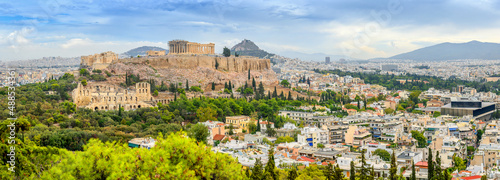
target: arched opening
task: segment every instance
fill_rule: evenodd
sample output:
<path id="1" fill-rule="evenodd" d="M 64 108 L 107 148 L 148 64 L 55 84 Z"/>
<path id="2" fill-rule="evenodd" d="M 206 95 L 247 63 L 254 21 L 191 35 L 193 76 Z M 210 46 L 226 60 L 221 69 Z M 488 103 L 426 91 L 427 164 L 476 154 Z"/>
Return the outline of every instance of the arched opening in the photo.
<path id="1" fill-rule="evenodd" d="M 97 105 L 94 110 L 97 111 L 98 109 Z"/>
<path id="2" fill-rule="evenodd" d="M 138 108 L 141 108 L 140 104 L 139 106 L 138 104 Z"/>

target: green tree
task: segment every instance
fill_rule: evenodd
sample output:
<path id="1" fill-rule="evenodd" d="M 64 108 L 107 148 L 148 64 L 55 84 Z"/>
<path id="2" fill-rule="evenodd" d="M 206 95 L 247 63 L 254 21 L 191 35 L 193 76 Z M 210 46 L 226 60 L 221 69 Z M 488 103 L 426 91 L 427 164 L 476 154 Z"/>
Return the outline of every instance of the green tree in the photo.
<path id="1" fill-rule="evenodd" d="M 265 173 L 267 177 L 271 177 L 274 180 L 276 180 L 278 178 L 276 173 L 275 172 L 275 166 L 274 155 L 274 151 L 271 147 L 268 153 L 268 161 L 265 167 Z"/>
<path id="2" fill-rule="evenodd" d="M 185 87 L 186 91 L 190 89 L 189 84 L 189 82 L 186 78 L 186 89 Z"/>
<path id="3" fill-rule="evenodd" d="M 155 90 L 153 94 L 154 97 L 157 97 L 158 95 L 158 90 Z"/>
<path id="4" fill-rule="evenodd" d="M 204 122 L 209 120 L 214 121 L 218 120 L 216 119 L 217 113 L 218 112 L 209 107 L 201 107 L 196 111 L 196 115 L 198 118 L 199 122 Z"/>
<path id="5" fill-rule="evenodd" d="M 412 174 L 411 172 L 410 180 L 416 180 L 416 174 L 415 165 L 412 159 Z"/>
<path id="6" fill-rule="evenodd" d="M 337 180 L 342 180 L 344 179 L 343 170 L 339 168 L 339 167 L 338 163 L 335 168 L 334 179 Z"/>
<path id="7" fill-rule="evenodd" d="M 365 151 L 364 149 L 361 153 L 361 167 L 359 173 L 360 171 L 360 174 L 359 179 L 362 180 L 368 180 L 368 175 L 370 174 L 370 170 L 366 167 L 367 165 L 365 157 Z"/>
<path id="8" fill-rule="evenodd" d="M 213 92 L 215 89 L 215 83 L 213 81 L 211 85 L 212 85 L 211 88 Z"/>
<path id="9" fill-rule="evenodd" d="M 263 166 L 261 161 L 260 158 L 257 158 L 253 168 L 252 171 L 252 175 L 251 173 L 250 179 L 257 180 L 263 179 L 262 178 L 264 174 L 262 169 L 262 165 Z"/>
<path id="10" fill-rule="evenodd" d="M 432 151 L 430 147 L 429 146 L 428 153 L 429 151 L 428 160 L 428 179 L 431 180 L 434 176 L 434 165 L 432 155 Z"/>
<path id="11" fill-rule="evenodd" d="M 293 142 L 294 142 L 294 138 L 289 136 L 280 136 L 280 138 L 279 136 L 275 142 L 275 144 L 278 144 L 286 142 L 286 143 Z"/>
<path id="12" fill-rule="evenodd" d="M 441 116 L 441 113 L 438 111 L 434 111 L 433 114 L 434 119 L 435 118 Z"/>
<path id="13" fill-rule="evenodd" d="M 27 173 L 30 179 L 60 179 L 63 177 L 70 179 L 176 179 L 201 179 L 209 177 L 215 179 L 244 179 L 245 175 L 241 165 L 239 165 L 235 159 L 227 155 L 220 153 L 215 153 L 204 145 L 196 143 L 194 139 L 189 138 L 185 138 L 183 132 L 178 132 L 165 138 L 160 134 L 157 139 L 155 147 L 150 149 L 140 148 L 130 148 L 123 144 L 114 142 L 108 142 L 104 143 L 94 139 L 90 140 L 86 146 L 85 150 L 81 152 L 74 152 L 62 151 L 61 159 L 57 160 L 45 159 L 41 156 L 37 157 L 48 161 L 52 166 L 43 171 Z M 53 157 L 48 152 L 47 157 Z M 187 159 L 193 159 L 188 163 Z"/>
<path id="14" fill-rule="evenodd" d="M 292 167 L 289 171 L 289 173 L 287 179 L 288 180 L 295 180 L 298 176 L 298 175 L 297 171 L 295 167 Z"/>
<path id="15" fill-rule="evenodd" d="M 234 123 L 230 123 L 229 128 L 229 133 L 227 134 L 232 135 L 234 134 L 233 129 L 234 129 L 233 124 Z"/>
<path id="16" fill-rule="evenodd" d="M 250 70 L 251 69 L 248 69 L 248 79 L 249 81 L 251 77 Z"/>
<path id="17" fill-rule="evenodd" d="M 188 136 L 194 139 L 196 139 L 197 142 L 202 142 L 206 144 L 207 142 L 207 138 L 209 135 L 208 129 L 205 125 L 198 123 L 191 127 L 189 131 Z"/>
<path id="18" fill-rule="evenodd" d="M 319 143 L 317 145 L 318 148 L 323 149 L 325 146 L 323 144 Z"/>
<path id="19" fill-rule="evenodd" d="M 391 162 L 389 174 L 389 180 L 396 180 L 397 178 L 397 169 L 396 158 L 394 150 L 391 157 Z"/>
<path id="20" fill-rule="evenodd" d="M 350 164 L 350 180 L 356 180 L 355 174 L 356 174 L 355 166 L 354 165 L 354 161 L 351 161 Z"/>
<path id="21" fill-rule="evenodd" d="M 224 46 L 223 52 L 223 56 L 228 57 L 231 55 L 231 50 L 229 48 L 225 47 Z"/>
<path id="22" fill-rule="evenodd" d="M 441 166 L 441 159 L 439 153 L 439 151 L 436 151 L 435 171 L 434 175 L 436 179 L 441 179 L 443 178 L 443 174 Z"/>
<path id="23" fill-rule="evenodd" d="M 324 174 L 327 180 L 337 180 L 339 179 L 335 179 L 335 174 L 333 166 L 331 163 L 328 163 L 328 164 L 324 170 Z"/>
<path id="24" fill-rule="evenodd" d="M 416 139 L 418 143 L 418 148 L 423 148 L 427 146 L 427 139 L 423 134 L 418 131 L 414 130 L 411 131 L 412 137 Z"/>
<path id="25" fill-rule="evenodd" d="M 383 149 L 376 149 L 373 153 L 373 155 L 377 155 L 381 157 L 382 160 L 386 161 L 390 161 L 391 157 L 391 154 L 387 151 Z"/>
<path id="26" fill-rule="evenodd" d="M 280 84 L 284 86 L 285 87 L 287 87 L 291 84 L 286 80 L 282 80 Z"/>
<path id="27" fill-rule="evenodd" d="M 87 80 L 85 79 L 84 78 L 81 82 L 81 83 L 83 86 L 87 86 Z"/>

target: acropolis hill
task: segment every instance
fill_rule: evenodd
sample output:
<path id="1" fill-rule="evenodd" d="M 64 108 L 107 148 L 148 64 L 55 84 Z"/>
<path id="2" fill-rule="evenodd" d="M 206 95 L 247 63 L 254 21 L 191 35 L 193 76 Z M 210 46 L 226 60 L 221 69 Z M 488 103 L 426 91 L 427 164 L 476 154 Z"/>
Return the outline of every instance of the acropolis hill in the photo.
<path id="1" fill-rule="evenodd" d="M 101 70 L 111 72 L 114 76 L 107 78 L 107 83 L 118 85 L 124 82 L 126 73 L 138 75 L 144 80 L 155 80 L 158 86 L 162 81 L 166 84 L 175 83 L 181 83 L 185 84 L 187 79 L 190 86 L 199 86 L 206 91 L 211 91 L 211 84 L 215 82 L 218 91 L 225 83 L 230 82 L 238 87 L 248 82 L 248 71 L 257 82 L 261 82 L 268 87 L 277 85 L 278 81 L 275 73 L 271 69 L 270 59 L 260 59 L 256 57 L 246 56 L 234 57 L 236 56 L 225 57 L 214 53 L 214 43 L 202 44 L 179 40 L 169 41 L 169 51 L 167 55 L 163 52 L 158 52 L 152 51 L 148 52 L 149 56 L 114 59 L 110 62 L 99 64 L 100 61 L 86 62 L 90 59 L 83 55 L 82 58 L 81 67 L 101 69 Z M 110 52 L 97 54 L 91 56 L 95 59 L 106 59 L 108 54 L 113 54 Z"/>

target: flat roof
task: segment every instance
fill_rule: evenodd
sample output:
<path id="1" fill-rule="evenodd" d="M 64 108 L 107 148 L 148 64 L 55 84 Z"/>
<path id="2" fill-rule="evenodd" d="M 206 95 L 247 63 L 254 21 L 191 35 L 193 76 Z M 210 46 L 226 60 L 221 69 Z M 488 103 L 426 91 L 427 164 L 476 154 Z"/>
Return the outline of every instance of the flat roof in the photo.
<path id="1" fill-rule="evenodd" d="M 440 108 L 446 108 L 461 109 L 471 109 L 475 110 L 476 109 L 480 109 L 480 108 L 474 107 L 451 107 L 451 103 L 449 103 L 445 105 Z M 497 103 L 491 102 L 482 102 L 482 106 L 481 109 L 482 108 L 489 106 L 494 105 Z"/>

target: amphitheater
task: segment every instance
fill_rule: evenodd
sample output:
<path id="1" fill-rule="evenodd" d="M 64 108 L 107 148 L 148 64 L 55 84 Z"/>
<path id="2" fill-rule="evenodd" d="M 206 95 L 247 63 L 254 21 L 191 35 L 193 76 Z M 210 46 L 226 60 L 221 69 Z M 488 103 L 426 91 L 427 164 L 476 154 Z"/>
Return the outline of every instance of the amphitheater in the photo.
<path id="1" fill-rule="evenodd" d="M 78 85 L 73 91 L 72 94 L 73 101 L 78 107 L 83 108 L 87 108 L 95 110 L 117 110 L 121 106 L 126 110 L 130 110 L 139 108 L 144 107 L 151 107 L 155 105 L 153 98 L 149 92 L 150 88 L 150 84 L 145 82 L 141 82 L 136 84 L 134 89 L 120 87 L 115 85 L 111 85 L 103 83 L 90 83 L 85 86 L 80 83 Z"/>

